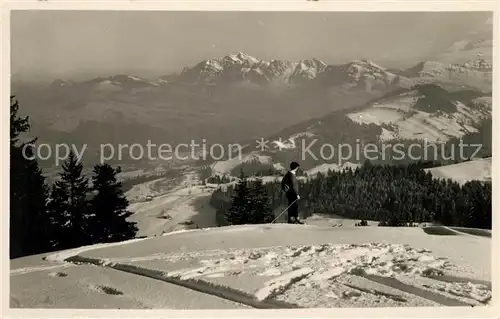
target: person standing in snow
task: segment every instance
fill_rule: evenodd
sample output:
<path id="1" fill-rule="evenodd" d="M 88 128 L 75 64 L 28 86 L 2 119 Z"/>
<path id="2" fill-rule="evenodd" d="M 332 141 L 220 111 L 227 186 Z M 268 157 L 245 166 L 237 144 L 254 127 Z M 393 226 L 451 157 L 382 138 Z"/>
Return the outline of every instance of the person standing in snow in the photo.
<path id="1" fill-rule="evenodd" d="M 292 162 L 290 165 L 290 169 L 285 175 L 282 180 L 281 185 L 282 189 L 285 193 L 287 198 L 288 204 L 288 223 L 301 223 L 298 218 L 298 201 L 300 198 L 298 188 L 298 184 L 296 176 L 297 169 L 301 166 L 296 162 Z"/>

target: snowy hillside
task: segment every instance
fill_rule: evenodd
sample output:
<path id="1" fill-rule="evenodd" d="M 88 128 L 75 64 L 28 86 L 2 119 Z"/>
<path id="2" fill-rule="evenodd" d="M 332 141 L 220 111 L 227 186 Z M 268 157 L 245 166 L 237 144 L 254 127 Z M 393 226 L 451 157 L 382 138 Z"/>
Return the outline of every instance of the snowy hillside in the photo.
<path id="1" fill-rule="evenodd" d="M 332 65 L 327 67 L 319 79 L 324 83 L 334 86 L 337 85 L 344 85 L 356 87 L 368 92 L 377 91 L 389 91 L 398 88 L 408 88 L 416 83 L 412 80 L 403 76 L 397 75 L 389 71 L 383 67 L 369 60 L 355 60 L 349 63 L 341 65 Z"/>
<path id="2" fill-rule="evenodd" d="M 461 184 L 474 180 L 485 181 L 492 181 L 492 158 L 479 159 L 452 165 L 448 165 L 429 169 L 426 171 L 430 171 L 435 178 L 444 179 L 450 179 L 455 181 Z"/>
<path id="3" fill-rule="evenodd" d="M 256 149 L 256 140 L 244 140 L 238 144 L 244 145 L 242 159 L 235 154 L 230 158 L 212 163 L 212 170 L 217 174 L 226 174 L 239 175 L 233 171 L 246 162 L 260 162 L 264 171 L 266 165 L 271 165 L 278 171 L 285 169 L 290 161 L 299 160 L 304 170 L 314 174 L 316 166 L 321 172 L 321 166 L 336 168 L 345 163 L 363 163 L 359 159 L 348 157 L 341 160 L 337 157 L 331 158 L 319 157 L 323 143 L 334 146 L 338 149 L 334 152 L 339 157 L 341 147 L 350 146 L 352 151 L 357 147 L 370 143 L 378 145 L 382 143 L 390 145 L 418 140 L 427 143 L 439 143 L 455 141 L 462 138 L 472 143 L 481 143 L 486 146 L 491 144 L 489 129 L 492 118 L 492 94 L 470 89 L 448 90 L 442 86 L 433 84 L 421 84 L 408 89 L 399 89 L 350 110 L 339 110 L 322 117 L 304 121 L 284 129 L 265 138 L 266 146 L 261 150 Z M 471 155 L 488 156 L 489 147 L 485 147 L 484 154 Z M 302 151 L 307 148 L 307 152 Z"/>
<path id="4" fill-rule="evenodd" d="M 432 83 L 437 81 L 444 83 L 453 83 L 465 85 L 478 88 L 487 91 L 491 91 L 492 79 L 492 70 L 493 72 L 492 62 L 481 58 L 476 58 L 462 63 L 448 64 L 432 61 L 427 61 L 421 62 L 413 67 L 403 71 L 400 74 L 414 80 L 419 83 Z"/>
<path id="5" fill-rule="evenodd" d="M 40 255 L 11 261 L 11 307 L 64 308 L 168 308 L 175 309 L 218 308 L 376 307 L 441 306 L 483 306 L 491 303 L 491 239 L 458 233 L 446 237 L 446 245 L 442 244 L 443 236 L 428 234 L 420 228 L 355 227 L 339 228 L 278 224 L 238 226 L 176 232 L 161 237 L 114 244 L 91 246 L 47 255 L 45 262 Z"/>
<path id="6" fill-rule="evenodd" d="M 387 94 L 383 97 L 359 107 L 354 111 L 338 111 L 317 119 L 303 122 L 285 129 L 269 138 L 276 146 L 273 151 L 288 151 L 297 149 L 302 145 L 310 145 L 311 141 L 318 140 L 337 145 L 350 142 L 353 147 L 357 140 L 372 143 L 395 140 L 426 140 L 430 142 L 443 142 L 472 133 L 477 132 L 484 120 L 492 120 L 492 95 L 472 90 L 447 91 L 439 85 L 417 85 L 410 89 L 404 89 Z"/>
<path id="7" fill-rule="evenodd" d="M 233 157 L 229 159 L 215 162 L 212 168 L 218 174 L 229 174 L 242 163 L 256 161 L 273 166 L 276 170 L 281 171 L 293 160 L 298 160 L 303 164 L 302 168 L 310 175 L 328 168 L 338 169 L 344 164 L 364 162 L 356 158 L 354 153 L 349 154 L 345 150 L 344 157 L 340 162 L 338 157 L 328 159 L 328 155 L 321 155 L 321 146 L 325 143 L 336 147 L 335 155 L 339 156 L 341 147 L 350 147 L 352 153 L 356 147 L 370 143 L 378 145 L 382 143 L 393 145 L 406 142 L 418 141 L 431 144 L 436 143 L 437 151 L 441 150 L 439 144 L 464 139 L 473 145 L 478 143 L 485 146 L 481 154 L 468 154 L 472 156 L 488 156 L 491 140 L 489 129 L 492 118 L 492 99 L 491 94 L 473 90 L 463 90 L 449 91 L 438 85 L 427 84 L 398 90 L 351 110 L 333 112 L 326 116 L 296 124 L 266 138 L 267 147 L 261 151 L 255 150 L 255 141 L 239 144 L 250 145 L 243 148 L 243 158 Z M 435 157 L 431 154 L 427 154 L 429 160 Z"/>
<path id="8" fill-rule="evenodd" d="M 383 141 L 397 139 L 420 139 L 432 142 L 444 142 L 453 137 L 460 137 L 468 133 L 477 132 L 476 126 L 483 120 L 492 117 L 491 97 L 481 97 L 465 102 L 455 99 L 451 93 L 447 98 L 445 92 L 437 92 L 442 98 L 435 98 L 435 92 L 423 89 L 415 89 L 401 94 L 377 101 L 361 111 L 347 114 L 352 121 L 362 124 L 374 124 L 382 128 L 382 133 L 379 139 Z M 449 109 L 445 109 L 443 103 L 448 101 Z M 433 102 L 437 104 L 432 106 Z"/>

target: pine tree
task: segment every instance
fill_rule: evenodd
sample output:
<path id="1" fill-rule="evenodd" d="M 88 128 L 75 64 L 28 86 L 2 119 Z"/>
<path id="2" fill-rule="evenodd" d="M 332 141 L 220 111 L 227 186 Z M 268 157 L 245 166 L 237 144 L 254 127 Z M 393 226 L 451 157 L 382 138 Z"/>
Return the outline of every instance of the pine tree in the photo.
<path id="1" fill-rule="evenodd" d="M 271 210 L 269 202 L 268 192 L 266 188 L 263 183 L 262 179 L 258 178 L 250 184 L 248 200 L 249 210 L 249 214 L 248 223 L 252 224 L 269 223 L 274 220 L 274 215 Z"/>
<path id="2" fill-rule="evenodd" d="M 10 97 L 10 117 L 10 233 L 10 258 L 14 258 L 32 254 L 40 253 L 49 251 L 51 248 L 49 237 L 50 231 L 50 221 L 47 215 L 46 202 L 47 204 L 47 189 L 44 177 L 38 163 L 33 156 L 33 146 L 37 139 L 26 142 L 21 142 L 20 139 L 21 134 L 26 133 L 30 128 L 28 117 L 23 118 L 18 115 L 19 105 L 14 96 Z"/>
<path id="3" fill-rule="evenodd" d="M 232 204 L 227 212 L 225 217 L 227 221 L 230 225 L 235 225 L 244 224 L 248 222 L 249 214 L 249 209 L 248 194 L 249 192 L 248 183 L 243 171 L 241 169 L 240 175 L 240 179 L 236 186 L 235 185 L 234 194 L 232 197 Z"/>
<path id="4" fill-rule="evenodd" d="M 57 249 L 62 249 L 71 247 L 66 241 L 66 237 L 71 235 L 66 228 L 68 217 L 67 213 L 68 209 L 67 200 L 66 200 L 69 196 L 68 190 L 64 187 L 58 187 L 54 182 L 51 186 L 47 208 L 52 228 L 50 239 L 51 246 Z"/>
<path id="5" fill-rule="evenodd" d="M 76 156 L 74 152 L 70 152 L 69 156 L 63 165 L 59 180 L 55 182 L 50 196 L 49 209 L 51 216 L 56 228 L 54 242 L 58 249 L 77 247 L 91 243 L 91 236 L 87 230 L 89 215 L 88 202 L 89 188 L 88 179 L 82 175 L 83 169 L 83 165 Z"/>
<path id="6" fill-rule="evenodd" d="M 120 241 L 134 238 L 137 231 L 138 230 L 135 223 L 125 220 L 133 214 L 126 210 L 128 206 L 128 202 L 123 193 L 121 183 L 117 181 L 116 175 L 121 172 L 120 168 L 115 169 L 106 163 L 102 165 L 96 165 L 93 170 L 94 175 L 92 178 L 92 189 L 95 194 L 90 203 L 90 210 L 92 213 L 89 228 L 94 243 L 100 243 Z"/>

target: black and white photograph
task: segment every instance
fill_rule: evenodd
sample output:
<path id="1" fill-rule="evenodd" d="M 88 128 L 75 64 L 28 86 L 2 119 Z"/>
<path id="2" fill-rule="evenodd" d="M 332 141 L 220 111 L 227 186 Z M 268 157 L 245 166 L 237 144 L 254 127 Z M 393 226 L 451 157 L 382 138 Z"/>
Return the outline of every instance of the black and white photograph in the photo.
<path id="1" fill-rule="evenodd" d="M 494 11 L 406 11 L 68 10 L 11 10 L 9 16 L 10 163 L 8 168 L 8 215 L 9 309 L 233 310 L 270 309 L 382 309 L 462 307 L 477 310 L 494 307 L 493 284 L 492 200 Z"/>

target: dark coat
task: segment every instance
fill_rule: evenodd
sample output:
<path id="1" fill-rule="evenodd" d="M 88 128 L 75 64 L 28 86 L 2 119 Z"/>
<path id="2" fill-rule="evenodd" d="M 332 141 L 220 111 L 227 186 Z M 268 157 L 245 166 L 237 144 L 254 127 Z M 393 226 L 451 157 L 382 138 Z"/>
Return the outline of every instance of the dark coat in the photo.
<path id="1" fill-rule="evenodd" d="M 283 178 L 282 181 L 281 186 L 282 184 L 282 188 L 286 193 L 287 197 L 292 197 L 296 198 L 299 192 L 298 189 L 298 184 L 296 176 L 292 172 L 288 171 Z"/>

